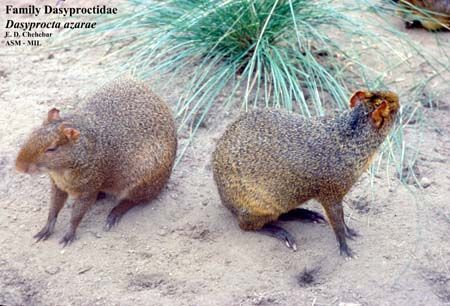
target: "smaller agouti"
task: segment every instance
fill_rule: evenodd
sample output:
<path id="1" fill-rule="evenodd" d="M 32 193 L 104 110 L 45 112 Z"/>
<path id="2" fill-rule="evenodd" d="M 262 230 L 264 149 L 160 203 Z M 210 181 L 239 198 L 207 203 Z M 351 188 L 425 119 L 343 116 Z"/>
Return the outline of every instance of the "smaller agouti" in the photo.
<path id="1" fill-rule="evenodd" d="M 398 12 L 400 16 L 402 16 L 405 21 L 405 25 L 408 29 L 419 25 L 430 31 L 434 31 L 443 29 L 450 30 L 450 0 L 395 0 L 399 4 Z"/>
<path id="2" fill-rule="evenodd" d="M 324 221 L 322 215 L 306 209 L 296 208 L 301 204 L 311 199 L 315 199 L 321 203 L 338 240 L 341 254 L 352 256 L 346 242 L 346 237 L 351 238 L 357 234 L 345 225 L 342 200 L 360 176 L 367 168 L 373 156 L 386 137 L 395 120 L 399 105 L 398 96 L 392 92 L 381 92 L 358 91 L 350 99 L 351 109 L 342 113 L 336 117 L 323 117 L 306 119 L 300 115 L 273 109 L 255 110 L 243 115 L 228 128 L 217 144 L 213 157 L 213 174 L 223 204 L 237 216 L 240 228 L 244 230 L 257 230 L 285 241 L 288 246 L 296 250 L 295 240 L 289 232 L 273 223 L 278 220 L 285 221 L 303 219 L 314 221 Z"/>
<path id="3" fill-rule="evenodd" d="M 44 172 L 49 174 L 52 185 L 50 206 L 47 223 L 35 236 L 37 241 L 45 240 L 52 234 L 58 214 L 64 205 L 69 195 L 74 198 L 72 213 L 68 230 L 59 242 L 65 246 L 74 240 L 76 230 L 84 215 L 94 202 L 105 193 L 115 196 L 119 202 L 108 215 L 106 227 L 109 231 L 129 209 L 141 203 L 147 202 L 157 196 L 169 179 L 176 154 L 177 144 L 175 124 L 169 107 L 143 83 L 125 78 L 114 81 L 95 91 L 77 113 L 61 116 L 60 111 L 54 108 L 49 111 L 47 118 L 42 125 L 33 131 L 21 149 L 16 160 L 16 169 L 21 172 L 28 173 Z"/>

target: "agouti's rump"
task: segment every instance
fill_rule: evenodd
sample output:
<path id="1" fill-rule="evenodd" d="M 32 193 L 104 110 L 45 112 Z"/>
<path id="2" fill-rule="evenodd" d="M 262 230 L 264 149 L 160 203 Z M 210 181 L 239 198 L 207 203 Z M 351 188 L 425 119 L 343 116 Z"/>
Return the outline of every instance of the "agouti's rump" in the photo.
<path id="1" fill-rule="evenodd" d="M 311 199 L 316 199 L 321 203 L 336 234 L 342 253 L 350 255 L 345 239 L 356 234 L 346 226 L 343 219 L 342 199 L 368 165 L 370 159 L 385 138 L 394 120 L 399 106 L 397 96 L 390 92 L 356 92 L 351 99 L 351 109 L 334 118 L 325 117 L 308 120 L 298 115 L 276 110 L 255 110 L 243 115 L 229 127 L 218 142 L 213 157 L 213 173 L 222 202 L 228 208 L 237 215 L 240 227 L 245 230 L 259 230 L 284 240 L 295 249 L 294 238 L 282 228 L 271 223 L 278 220 L 306 219 L 319 222 L 323 220 L 320 214 L 296 207 Z"/>
<path id="2" fill-rule="evenodd" d="M 161 191 L 170 176 L 176 152 L 177 143 L 174 123 L 169 107 L 148 88 L 144 84 L 128 79 L 121 79 L 112 82 L 94 92 L 86 101 L 79 113 L 61 116 L 59 110 L 52 108 L 42 126 L 33 131 L 21 149 L 16 160 L 16 170 L 27 173 L 44 172 L 49 174 L 52 184 L 50 209 L 47 224 L 35 237 L 39 240 L 48 238 L 53 231 L 57 216 L 69 195 L 75 199 L 70 226 L 61 243 L 66 245 L 74 239 L 76 229 L 84 214 L 95 201 L 100 193 L 108 193 L 114 195 L 120 203 L 112 210 L 107 219 L 107 230 L 116 224 L 124 213 L 135 205 L 151 200 Z"/>

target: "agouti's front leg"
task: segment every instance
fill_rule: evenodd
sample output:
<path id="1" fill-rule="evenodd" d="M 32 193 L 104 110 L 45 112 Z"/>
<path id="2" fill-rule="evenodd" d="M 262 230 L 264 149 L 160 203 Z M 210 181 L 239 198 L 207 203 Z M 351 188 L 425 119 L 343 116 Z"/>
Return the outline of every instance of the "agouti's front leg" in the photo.
<path id="1" fill-rule="evenodd" d="M 321 201 L 327 215 L 329 222 L 333 229 L 335 233 L 337 241 L 338 241 L 340 250 L 340 254 L 349 257 L 354 257 L 350 249 L 347 244 L 346 239 L 346 226 L 344 221 L 343 206 L 341 201 Z"/>
<path id="2" fill-rule="evenodd" d="M 57 218 L 57 216 L 67 200 L 68 194 L 60 189 L 56 185 L 52 179 L 51 196 L 50 204 L 47 222 L 45 226 L 33 237 L 36 238 L 36 242 L 39 242 L 41 240 L 47 240 L 48 238 L 53 232 Z"/>
<path id="3" fill-rule="evenodd" d="M 75 238 L 75 234 L 76 230 L 84 215 L 93 204 L 95 203 L 98 193 L 91 193 L 89 194 L 84 194 L 79 197 L 74 201 L 71 216 L 69 228 L 68 230 L 59 243 L 64 247 L 71 243 Z"/>

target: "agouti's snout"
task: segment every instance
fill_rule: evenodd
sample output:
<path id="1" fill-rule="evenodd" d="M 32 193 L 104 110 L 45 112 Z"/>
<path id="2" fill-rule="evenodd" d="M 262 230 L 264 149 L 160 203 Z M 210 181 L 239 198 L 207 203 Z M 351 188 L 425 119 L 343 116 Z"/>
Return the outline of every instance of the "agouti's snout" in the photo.
<path id="1" fill-rule="evenodd" d="M 19 160 L 16 160 L 15 167 L 18 172 L 27 173 L 28 173 L 29 169 L 29 165 L 26 163 Z"/>
<path id="2" fill-rule="evenodd" d="M 15 167 L 18 172 L 29 174 L 34 174 L 39 172 L 39 170 L 36 164 L 30 161 L 29 154 L 27 154 L 27 150 L 21 149 L 16 159 L 15 163 Z"/>

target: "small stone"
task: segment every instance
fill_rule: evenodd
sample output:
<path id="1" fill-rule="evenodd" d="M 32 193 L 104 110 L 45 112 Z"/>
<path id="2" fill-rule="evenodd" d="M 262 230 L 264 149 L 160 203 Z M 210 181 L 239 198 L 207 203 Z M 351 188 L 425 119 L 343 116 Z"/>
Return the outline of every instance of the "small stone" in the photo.
<path id="1" fill-rule="evenodd" d="M 202 205 L 205 206 L 209 205 L 208 204 L 208 200 L 204 200 L 203 202 L 202 200 Z"/>
<path id="2" fill-rule="evenodd" d="M 84 267 L 78 271 L 78 274 L 83 274 L 89 271 L 94 267 L 92 266 L 88 266 Z"/>
<path id="3" fill-rule="evenodd" d="M 60 268 L 58 267 L 47 267 L 46 269 L 45 267 L 45 272 L 51 275 L 53 275 L 57 274 L 60 270 Z"/>
<path id="4" fill-rule="evenodd" d="M 166 229 L 162 229 L 158 231 L 158 235 L 161 236 L 166 236 L 168 233 Z"/>
<path id="5" fill-rule="evenodd" d="M 424 188 L 428 188 L 431 184 L 432 183 L 431 180 L 426 177 L 423 177 L 420 181 L 421 186 Z"/>

